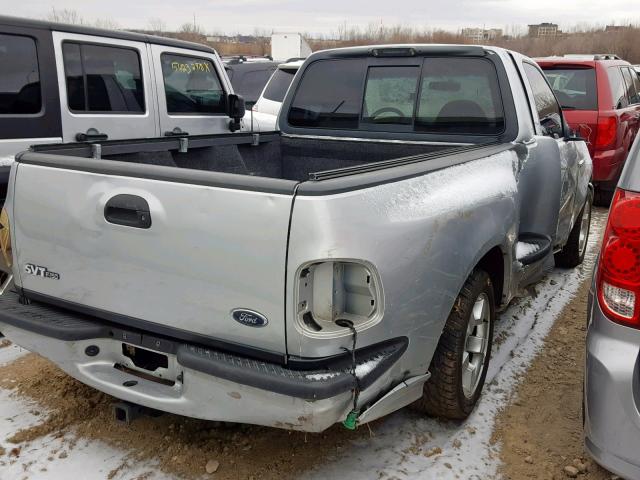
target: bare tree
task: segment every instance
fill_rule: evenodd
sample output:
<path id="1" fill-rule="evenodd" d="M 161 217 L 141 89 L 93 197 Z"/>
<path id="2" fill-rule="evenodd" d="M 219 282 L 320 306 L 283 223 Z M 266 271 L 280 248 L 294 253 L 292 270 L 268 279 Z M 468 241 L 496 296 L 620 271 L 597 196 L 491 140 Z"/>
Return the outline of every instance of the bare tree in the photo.
<path id="1" fill-rule="evenodd" d="M 58 23 L 73 24 L 83 24 L 86 22 L 84 20 L 76 10 L 68 9 L 56 10 L 55 7 L 52 7 L 51 12 L 47 15 L 47 19 Z"/>
<path id="2" fill-rule="evenodd" d="M 102 19 L 97 19 L 93 24 L 95 27 L 100 28 L 111 30 L 116 30 L 120 29 L 120 26 L 117 21 L 114 20 L 110 18 L 106 18 Z"/>
<path id="3" fill-rule="evenodd" d="M 150 30 L 151 31 L 156 34 L 162 34 L 160 33 L 167 31 L 166 24 L 162 19 L 157 17 L 153 17 L 148 20 L 148 26 Z"/>

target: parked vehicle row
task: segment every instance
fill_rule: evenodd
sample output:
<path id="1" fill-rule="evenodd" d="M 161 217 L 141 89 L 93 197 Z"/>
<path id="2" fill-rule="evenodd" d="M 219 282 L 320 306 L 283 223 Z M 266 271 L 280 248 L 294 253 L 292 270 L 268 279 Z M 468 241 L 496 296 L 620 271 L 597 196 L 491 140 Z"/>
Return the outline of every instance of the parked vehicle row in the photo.
<path id="1" fill-rule="evenodd" d="M 594 165 L 593 180 L 596 190 L 596 203 L 600 205 L 608 205 L 628 155 L 640 128 L 640 78 L 634 70 L 632 65 L 612 55 L 551 57 L 537 60 L 547 76 L 561 105 L 569 125 L 587 140 Z"/>
<path id="2" fill-rule="evenodd" d="M 245 117 L 245 123 L 251 130 L 262 131 L 273 131 L 278 129 L 277 122 L 284 98 L 298 70 L 303 65 L 303 59 L 280 64 L 265 86 L 258 100 L 247 113 Z"/>
<path id="3" fill-rule="evenodd" d="M 500 48 L 472 46 L 394 45 L 329 50 L 310 55 L 286 90 L 278 118 L 279 132 L 223 132 L 231 119 L 223 111 L 208 135 L 36 146 L 18 156 L 12 168 L 1 231 L 11 235 L 1 246 L 10 261 L 16 288 L 0 296 L 0 330 L 13 342 L 50 359 L 74 378 L 123 400 L 182 415 L 318 432 L 340 421 L 351 429 L 412 403 L 420 411 L 446 418 L 466 418 L 480 397 L 489 362 L 496 312 L 555 265 L 572 268 L 582 262 L 590 229 L 592 164 L 586 143 L 570 129 L 544 73 L 532 59 Z"/>

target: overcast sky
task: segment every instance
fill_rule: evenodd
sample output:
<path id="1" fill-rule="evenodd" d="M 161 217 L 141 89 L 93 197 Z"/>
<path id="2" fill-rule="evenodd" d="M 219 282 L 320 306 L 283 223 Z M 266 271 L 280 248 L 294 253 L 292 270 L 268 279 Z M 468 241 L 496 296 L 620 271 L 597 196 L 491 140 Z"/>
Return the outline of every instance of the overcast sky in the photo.
<path id="1" fill-rule="evenodd" d="M 195 14 L 197 23 L 208 33 L 252 33 L 255 29 L 329 34 L 336 31 L 338 25 L 344 23 L 356 26 L 365 26 L 371 23 L 390 25 L 439 28 L 454 30 L 468 26 L 502 27 L 549 21 L 567 27 L 582 23 L 598 24 L 613 23 L 640 23 L 640 0 L 393 0 L 100 0 L 0 0 L 0 13 L 35 18 L 46 18 L 53 8 L 76 10 L 85 20 L 110 19 L 122 28 L 148 28 L 151 18 L 160 18 L 171 31 L 186 22 L 192 22 Z"/>

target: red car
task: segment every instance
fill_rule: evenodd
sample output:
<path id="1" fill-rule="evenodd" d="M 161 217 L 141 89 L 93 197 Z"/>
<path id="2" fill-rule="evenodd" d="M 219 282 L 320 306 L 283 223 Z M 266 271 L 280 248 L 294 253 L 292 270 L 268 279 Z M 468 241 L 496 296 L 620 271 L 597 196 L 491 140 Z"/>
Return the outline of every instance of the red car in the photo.
<path id="1" fill-rule="evenodd" d="M 564 112 L 565 117 L 570 126 L 586 139 L 593 162 L 593 181 L 596 188 L 596 204 L 608 205 L 628 154 L 640 127 L 640 79 L 632 65 L 614 55 L 568 55 L 563 57 L 549 57 L 536 60 L 544 71 Z"/>

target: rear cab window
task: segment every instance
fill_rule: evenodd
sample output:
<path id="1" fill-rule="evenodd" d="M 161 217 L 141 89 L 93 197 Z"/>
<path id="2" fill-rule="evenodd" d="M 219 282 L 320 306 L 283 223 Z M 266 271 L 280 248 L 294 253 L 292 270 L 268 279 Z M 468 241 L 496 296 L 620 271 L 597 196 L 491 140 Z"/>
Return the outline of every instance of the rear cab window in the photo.
<path id="1" fill-rule="evenodd" d="M 225 113 L 225 93 L 211 59 L 167 53 L 163 53 L 160 57 L 166 97 L 167 111 L 169 115 L 220 115 Z"/>
<path id="2" fill-rule="evenodd" d="M 129 48 L 65 41 L 62 46 L 63 59 L 65 72 L 68 107 L 71 112 L 79 114 L 88 113 L 132 114 L 144 114 L 146 110 L 140 58 L 138 51 Z"/>
<path id="3" fill-rule="evenodd" d="M 578 110 L 591 111 L 598 110 L 598 101 L 596 79 L 596 72 L 594 68 L 589 66 L 582 67 L 574 66 L 559 65 L 542 68 L 562 108 L 566 110 Z"/>
<path id="4" fill-rule="evenodd" d="M 296 127 L 364 130 L 415 133 L 470 135 L 498 135 L 505 130 L 504 112 L 497 72 L 492 62 L 483 58 L 469 57 L 418 57 L 398 66 L 398 61 L 380 62 L 369 65 L 366 59 L 353 59 L 319 60 L 308 66 L 298 86 L 288 114 L 289 125 Z"/>

